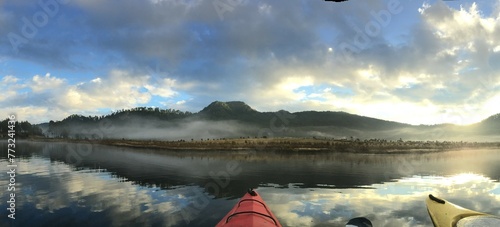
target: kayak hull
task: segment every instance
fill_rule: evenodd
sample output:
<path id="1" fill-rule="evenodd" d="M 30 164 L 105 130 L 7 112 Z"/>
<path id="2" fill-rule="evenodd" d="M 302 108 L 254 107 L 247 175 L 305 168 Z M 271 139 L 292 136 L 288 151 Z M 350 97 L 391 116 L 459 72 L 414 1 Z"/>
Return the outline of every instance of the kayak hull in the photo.
<path id="1" fill-rule="evenodd" d="M 254 190 L 249 190 L 228 213 L 216 226 L 217 227 L 255 226 L 260 226 L 264 227 L 273 226 L 277 226 L 282 227 L 278 220 L 275 216 L 270 210 L 262 198 Z"/>
<path id="2" fill-rule="evenodd" d="M 484 222 L 493 223 L 493 222 L 500 225 L 500 218 L 495 216 L 471 210 L 464 208 L 449 202 L 443 199 L 437 198 L 430 194 L 426 201 L 427 209 L 433 223 L 435 227 L 444 227 L 477 226 L 476 224 Z"/>

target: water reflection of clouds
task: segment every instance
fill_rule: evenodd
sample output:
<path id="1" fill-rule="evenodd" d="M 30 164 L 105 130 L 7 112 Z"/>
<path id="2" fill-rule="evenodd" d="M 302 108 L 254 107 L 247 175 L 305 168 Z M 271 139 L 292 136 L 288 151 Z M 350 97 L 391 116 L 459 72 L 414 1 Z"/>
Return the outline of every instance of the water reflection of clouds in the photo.
<path id="1" fill-rule="evenodd" d="M 341 226 L 346 223 L 348 219 L 358 216 L 365 216 L 371 219 L 375 226 L 428 226 L 432 225 L 427 213 L 424 201 L 425 197 L 431 193 L 442 197 L 462 206 L 500 216 L 500 184 L 484 176 L 470 173 L 465 173 L 446 177 L 438 176 L 414 176 L 383 184 L 371 185 L 376 189 L 308 189 L 294 188 L 282 189 L 266 187 L 259 188 L 259 191 L 284 226 L 320 226 L 324 225 Z"/>
<path id="2" fill-rule="evenodd" d="M 276 156 L 257 156 L 266 161 L 251 161 L 238 159 L 243 172 L 233 178 L 226 191 L 216 198 L 204 192 L 205 182 L 213 180 L 208 173 L 223 169 L 228 160 L 218 157 L 182 157 L 145 152 L 129 152 L 120 148 L 106 148 L 85 157 L 84 164 L 77 166 L 65 163 L 64 147 L 50 145 L 44 156 L 35 155 L 20 159 L 18 182 L 22 191 L 18 195 L 20 205 L 24 205 L 19 222 L 29 226 L 39 220 L 46 221 L 61 219 L 63 224 L 74 223 L 83 217 L 103 220 L 93 225 L 186 225 L 183 213 L 190 210 L 200 194 L 211 202 L 198 213 L 186 214 L 192 220 L 189 224 L 195 226 L 213 226 L 236 203 L 236 199 L 248 185 L 261 185 L 259 191 L 285 226 L 342 226 L 350 218 L 356 216 L 368 216 L 376 226 L 431 226 L 423 200 L 430 193 L 445 198 L 462 206 L 494 214 L 500 215 L 500 185 L 498 181 L 498 151 L 488 151 L 478 155 L 474 152 L 442 153 L 428 154 L 424 156 L 382 156 L 343 154 L 323 162 L 328 157 L 318 156 L 296 157 L 282 156 L 276 160 L 267 158 Z M 5 172 L 6 160 L 0 160 L 0 171 Z M 96 165 L 105 167 L 113 173 L 96 170 Z M 7 178 L 0 178 L 0 187 L 6 187 Z M 473 165 L 464 165 L 475 158 L 482 159 Z M 9 196 L 3 192 L 0 199 L 5 199 Z M 34 146 L 31 150 L 38 151 L 40 146 Z M 281 172 L 286 167 L 294 171 Z M 338 187 L 364 187 L 346 189 Z M 5 214 L 5 203 L 1 207 Z M 383 184 L 372 183 L 391 181 Z M 446 176 L 428 176 L 432 174 Z M 457 174 L 463 171 L 470 173 Z"/>
<path id="3" fill-rule="evenodd" d="M 192 203 L 194 191 L 202 191 L 197 187 L 180 187 L 169 190 L 164 190 L 136 185 L 132 182 L 124 182 L 116 178 L 110 178 L 110 173 L 84 170 L 76 171 L 66 164 L 33 158 L 22 160 L 18 163 L 17 176 L 18 191 L 16 195 L 17 207 L 21 207 L 18 212 L 19 223 L 23 222 L 27 225 L 44 224 L 39 222 L 35 223 L 34 219 L 26 218 L 26 216 L 33 215 L 40 217 L 44 216 L 43 220 L 47 225 L 50 220 L 49 216 L 54 214 L 58 217 L 64 217 L 58 222 L 64 225 L 73 224 L 82 224 L 77 222 L 82 210 L 88 212 L 102 212 L 102 221 L 97 223 L 115 226 L 121 226 L 133 223 L 149 226 L 154 225 L 171 226 L 186 223 L 181 213 L 183 208 Z M 0 187 L 7 188 L 8 179 L 0 178 Z M 0 160 L 0 171 L 5 172 L 7 164 L 4 160 Z M 1 198 L 6 201 L 9 194 L 2 192 Z M 34 211 L 27 207 L 33 207 Z M 23 219 L 20 215 L 26 215 Z M 92 218 L 100 217 L 97 215 Z M 22 213 L 24 208 L 26 212 Z"/>

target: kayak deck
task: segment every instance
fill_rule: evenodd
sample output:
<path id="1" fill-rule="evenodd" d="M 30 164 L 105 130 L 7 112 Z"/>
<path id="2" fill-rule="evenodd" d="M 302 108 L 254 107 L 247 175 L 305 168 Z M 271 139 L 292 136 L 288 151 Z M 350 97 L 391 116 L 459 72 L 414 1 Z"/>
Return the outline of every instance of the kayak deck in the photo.
<path id="1" fill-rule="evenodd" d="M 433 223 L 435 227 L 455 227 L 478 226 L 500 226 L 500 218 L 495 216 L 471 210 L 464 208 L 454 204 L 442 199 L 430 195 L 426 200 L 427 209 Z M 494 225 L 477 225 L 481 223 L 489 223 Z"/>
<path id="2" fill-rule="evenodd" d="M 249 189 L 249 190 L 218 224 L 216 225 L 217 227 L 228 226 L 277 226 L 282 227 L 278 220 L 274 215 L 268 208 L 266 204 L 260 196 L 253 190 Z"/>

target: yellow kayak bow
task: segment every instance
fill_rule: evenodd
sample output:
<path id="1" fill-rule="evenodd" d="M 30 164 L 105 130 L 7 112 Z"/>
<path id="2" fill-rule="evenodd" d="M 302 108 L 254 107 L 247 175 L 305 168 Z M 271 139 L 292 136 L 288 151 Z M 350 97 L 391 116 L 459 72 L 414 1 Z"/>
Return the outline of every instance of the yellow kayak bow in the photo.
<path id="1" fill-rule="evenodd" d="M 430 194 L 426 200 L 427 209 L 433 223 L 435 227 L 463 227 L 482 226 L 480 227 L 496 226 L 496 227 L 500 226 L 500 217 L 495 216 L 467 209 L 454 204 L 447 201 L 443 199 L 438 198 Z"/>

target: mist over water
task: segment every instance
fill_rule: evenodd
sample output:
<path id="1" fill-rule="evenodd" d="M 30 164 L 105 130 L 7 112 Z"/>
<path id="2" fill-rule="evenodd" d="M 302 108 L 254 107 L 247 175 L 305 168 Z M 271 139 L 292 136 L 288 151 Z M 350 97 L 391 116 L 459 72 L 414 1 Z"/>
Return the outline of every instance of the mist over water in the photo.
<path id="1" fill-rule="evenodd" d="M 68 128 L 69 138 L 119 139 L 154 140 L 190 140 L 250 137 L 251 138 L 264 136 L 279 137 L 314 138 L 335 139 L 348 139 L 352 138 L 364 140 L 371 139 L 397 140 L 402 139 L 408 141 L 453 141 L 476 142 L 495 142 L 500 140 L 500 136 L 494 135 L 477 135 L 469 131 L 447 131 L 440 128 L 434 128 L 430 127 L 422 128 L 405 128 L 386 130 L 357 130 L 345 128 L 333 127 L 291 127 L 284 130 L 271 131 L 269 135 L 262 127 L 240 122 L 235 120 L 211 121 L 204 120 L 180 121 L 176 122 L 154 121 L 142 121 L 137 122 L 131 121 L 121 125 L 117 124 L 113 124 L 105 127 L 93 126 L 88 126 L 82 127 L 76 126 Z M 49 136 L 51 135 L 45 129 L 45 134 Z"/>
<path id="2" fill-rule="evenodd" d="M 232 120 L 211 121 L 198 119 L 188 119 L 176 121 L 165 121 L 154 119 L 139 119 L 131 118 L 124 122 L 117 122 L 105 121 L 97 124 L 85 125 L 74 124 L 70 126 L 65 126 L 64 130 L 68 133 L 69 138 L 77 138 L 82 139 L 86 138 L 103 139 L 122 139 L 155 140 L 191 140 L 227 138 L 237 138 L 241 136 L 256 135 L 258 131 L 258 127 Z M 44 133 L 49 136 L 54 136 L 46 129 Z"/>
<path id="3" fill-rule="evenodd" d="M 437 141 L 495 142 L 500 138 L 497 128 L 500 122 L 497 117 L 491 117 L 476 124 L 462 126 L 450 124 L 426 125 L 413 125 L 378 119 L 341 112 L 323 111 L 305 111 L 292 113 L 282 110 L 275 112 L 258 112 L 243 102 L 238 101 L 226 102 L 215 101 L 198 113 L 192 113 L 175 110 L 162 110 L 158 108 L 139 108 L 118 111 L 105 116 L 93 116 L 72 115 L 63 120 L 42 125 L 46 136 L 55 137 L 85 139 L 110 139 L 173 140 L 190 140 L 249 137 L 317 137 L 327 139 L 364 139 Z"/>
<path id="4" fill-rule="evenodd" d="M 0 225 L 27 226 L 157 226 L 213 226 L 224 216 L 249 187 L 256 188 L 284 226 L 342 226 L 350 218 L 357 216 L 367 216 L 377 226 L 431 226 L 423 200 L 430 193 L 440 196 L 462 206 L 500 216 L 500 166 L 500 149 L 468 150 L 412 155 L 322 154 L 292 153 L 286 154 L 263 150 L 255 152 L 171 152 L 156 150 L 122 148 L 88 144 L 92 147 L 67 143 L 18 143 L 20 156 L 17 180 L 19 185 L 16 222 L 7 222 L 3 218 Z M 7 163 L 3 145 L 0 171 L 5 172 Z M 3 177 L 0 181 L 0 187 L 5 187 L 8 182 Z M 6 204 L 1 204 L 2 215 L 6 215 Z M 0 199 L 7 199 L 8 195 L 3 192 Z M 73 151 L 79 156 L 69 158 Z"/>
<path id="5" fill-rule="evenodd" d="M 180 140 L 181 139 L 187 140 L 194 139 L 198 140 L 210 138 L 211 139 L 224 138 L 231 137 L 231 138 L 243 136 L 251 134 L 258 130 L 254 127 L 234 121 L 208 121 L 196 120 L 194 121 L 183 121 L 178 123 L 172 124 L 157 122 L 135 123 L 130 123 L 124 126 L 115 126 L 106 136 L 110 138 L 146 139 Z"/>
<path id="6" fill-rule="evenodd" d="M 435 126 L 406 126 L 383 129 L 375 126 L 362 129 L 336 126 L 303 126 L 299 123 L 275 121 L 271 118 L 261 122 L 245 122 L 238 120 L 210 120 L 193 117 L 177 120 L 161 120 L 154 118 L 144 118 L 130 117 L 122 121 L 104 119 L 100 121 L 91 123 L 75 123 L 67 124 L 51 130 L 46 126 L 43 131 L 45 135 L 51 137 L 60 137 L 65 134 L 68 138 L 85 139 L 127 139 L 150 140 L 190 140 L 251 137 L 287 137 L 337 139 L 359 139 L 363 140 L 372 139 L 416 141 L 453 141 L 476 142 L 495 142 L 500 140 L 500 136 L 495 133 L 485 133 L 473 128 L 476 126 L 445 126 L 441 125 Z"/>

